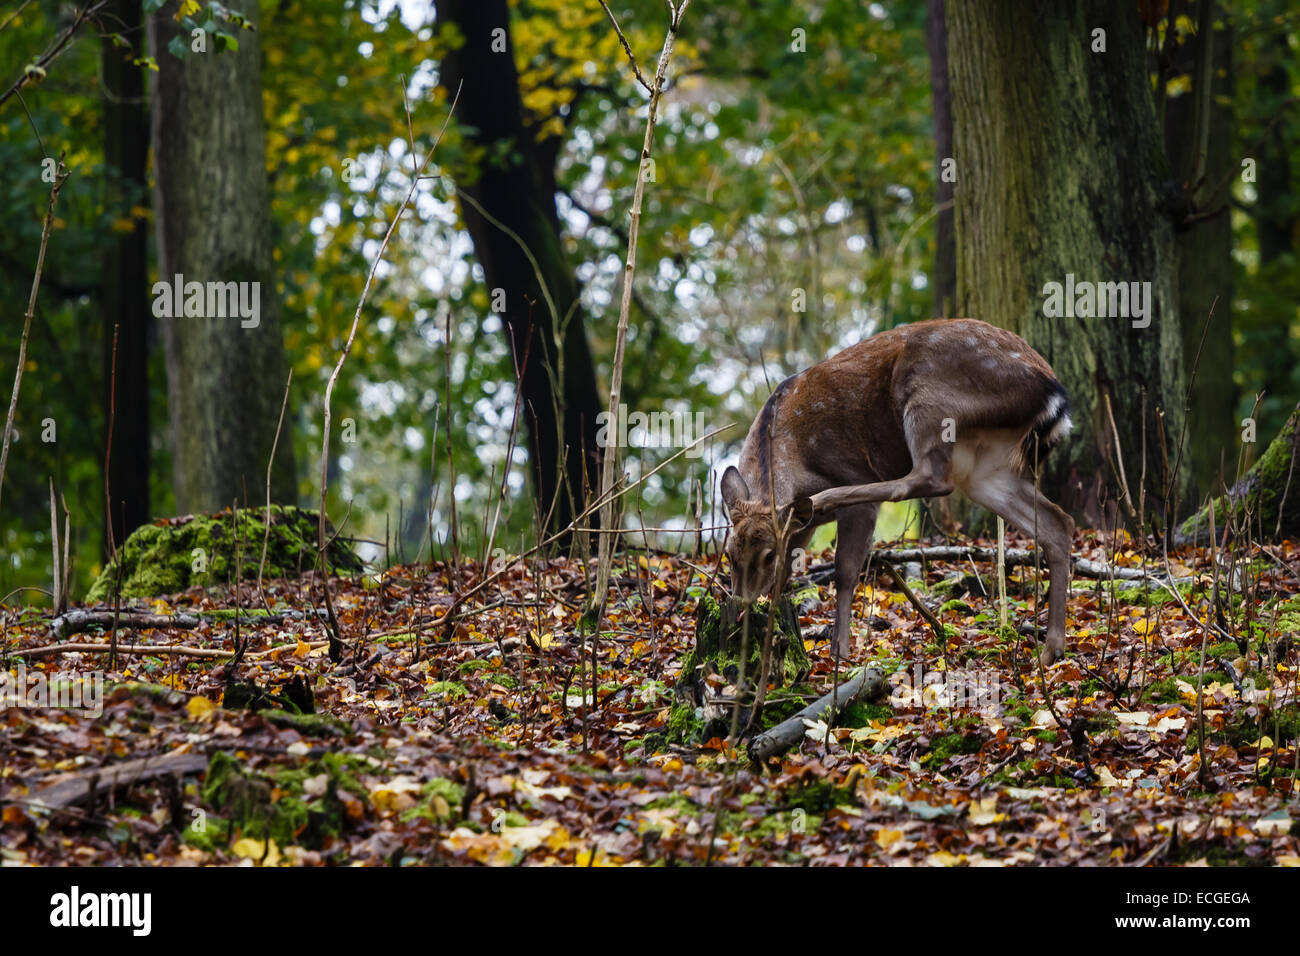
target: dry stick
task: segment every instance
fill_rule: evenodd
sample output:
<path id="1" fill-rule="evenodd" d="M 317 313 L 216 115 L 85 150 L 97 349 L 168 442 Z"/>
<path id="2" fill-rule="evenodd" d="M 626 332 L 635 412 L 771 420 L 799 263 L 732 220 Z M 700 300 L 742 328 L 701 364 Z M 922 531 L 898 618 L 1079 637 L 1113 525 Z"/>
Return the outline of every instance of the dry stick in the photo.
<path id="1" fill-rule="evenodd" d="M 1000 514 L 997 518 L 997 531 L 998 535 L 997 552 L 997 566 L 1000 627 L 1004 629 L 1008 626 L 1008 610 L 1006 586 L 1006 566 L 1007 568 L 1005 541 L 1005 520 Z"/>
<path id="2" fill-rule="evenodd" d="M 1198 782 L 1204 791 L 1208 781 L 1208 769 L 1203 702 L 1205 658 L 1208 635 L 1208 630 L 1203 628 L 1198 665 L 1197 690 L 1197 714 L 1199 759 L 1198 774 Z M 1209 503 L 1209 515 L 1211 530 L 1211 540 L 1210 545 L 1212 566 L 1214 570 L 1214 582 L 1217 590 L 1218 567 L 1215 552 L 1215 510 L 1212 496 Z"/>
<path id="3" fill-rule="evenodd" d="M 598 511 L 606 498 L 602 496 L 589 504 L 567 525 L 545 538 L 518 556 L 522 560 L 542 551 L 579 528 L 582 521 Z M 495 571 L 491 571 L 476 584 L 456 597 L 440 618 L 421 626 L 426 630 L 444 626 L 472 596 L 496 582 L 506 568 Z M 731 427 L 733 423 L 728 423 L 704 435 L 682 448 L 649 471 L 615 493 L 615 497 L 622 497 L 641 484 L 696 445 Z"/>
<path id="4" fill-rule="evenodd" d="M 346 343 L 329 379 L 324 400 L 324 423 L 322 438 L 320 508 L 318 524 L 318 558 L 331 638 L 331 660 L 337 661 L 342 649 L 341 630 L 333 605 L 326 561 L 326 525 L 327 517 L 326 502 L 328 482 L 327 473 L 328 468 L 332 394 L 343 365 L 351 350 L 359 324 L 361 313 L 379 265 L 399 221 L 419 185 L 425 169 L 437 148 L 454 112 L 460 93 L 459 86 L 442 128 L 412 180 L 409 188 L 390 224 L 370 269 L 357 306 Z"/>
<path id="5" fill-rule="evenodd" d="M 1115 444 L 1116 458 L 1122 493 L 1122 502 L 1126 504 L 1131 518 L 1137 518 L 1137 513 L 1132 502 L 1132 498 L 1127 482 L 1120 440 L 1113 413 L 1109 391 L 1103 393 L 1107 414 Z"/>
<path id="6" fill-rule="evenodd" d="M 447 436 L 446 449 L 448 465 L 449 509 L 451 559 L 448 565 L 450 588 L 454 591 L 458 585 L 460 556 L 459 552 L 458 523 L 455 494 L 456 478 L 454 462 L 451 396 L 451 353 L 453 345 L 451 312 L 450 308 L 446 306 L 446 326 L 444 348 L 445 370 L 445 413 L 447 424 L 446 432 Z"/>
<path id="7" fill-rule="evenodd" d="M 6 29 L 23 11 L 33 0 L 23 0 L 4 22 L 0 23 L 0 31 Z"/>
<path id="8" fill-rule="evenodd" d="M 86 3 L 76 14 L 71 23 L 64 32 L 47 51 L 35 60 L 23 67 L 23 72 L 0 97 L 0 106 L 12 96 L 18 95 L 26 84 L 44 77 L 47 68 L 52 61 L 61 54 L 77 30 L 107 4 L 108 0 L 101 0 L 97 3 Z"/>
<path id="9" fill-rule="evenodd" d="M 1186 444 L 1186 437 L 1190 420 L 1191 394 L 1208 331 L 1218 300 L 1217 295 L 1212 302 L 1204 324 L 1184 396 L 1183 407 L 1183 422 L 1172 473 L 1168 469 L 1167 450 L 1163 432 L 1163 418 L 1159 419 L 1161 434 L 1161 451 L 1165 464 L 1167 484 L 1165 489 L 1164 516 L 1165 525 L 1162 537 L 1167 539 L 1170 531 L 1170 516 L 1172 512 L 1172 499 Z"/>
<path id="10" fill-rule="evenodd" d="M 124 573 L 124 556 L 118 557 L 112 525 L 110 483 L 110 471 L 112 438 L 115 427 L 115 406 L 117 351 L 119 336 L 119 325 L 115 322 L 112 347 L 110 393 L 110 403 L 104 465 L 105 518 L 110 558 L 116 561 L 116 572 L 114 578 L 114 621 L 111 631 L 111 646 L 114 650 L 110 653 L 109 664 L 110 669 L 115 668 L 118 627 L 118 617 L 120 613 L 122 580 Z M 123 526 L 125 531 L 125 517 L 123 513 Z"/>
<path id="11" fill-rule="evenodd" d="M 946 648 L 948 640 L 942 625 L 932 611 L 923 604 L 907 584 L 903 577 L 891 563 L 886 561 L 881 564 L 898 587 L 913 606 L 923 617 L 927 622 L 938 640 L 941 648 Z"/>
<path id="12" fill-rule="evenodd" d="M 263 546 L 258 571 L 258 590 L 264 607 L 270 614 L 270 609 L 265 594 L 263 584 L 263 574 L 269 542 L 271 503 L 271 480 L 274 457 L 276 452 L 288 401 L 293 374 L 292 368 L 289 369 L 284 396 L 271 451 L 268 460 L 266 483 L 266 508 L 264 522 L 265 526 Z"/>
<path id="13" fill-rule="evenodd" d="M 60 564 L 58 527 L 55 494 L 52 475 L 49 479 L 52 552 L 53 590 L 52 603 L 55 614 L 61 613 L 62 604 L 65 599 L 61 589 L 62 578 Z"/>
<path id="14" fill-rule="evenodd" d="M 60 593 L 61 599 L 56 609 L 56 613 L 60 614 L 67 613 L 70 596 L 71 573 L 70 546 L 70 513 L 67 507 L 65 495 L 61 491 L 59 497 L 64 517 L 62 577 Z"/>
<path id="15" fill-rule="evenodd" d="M 614 356 L 612 365 L 608 412 L 611 420 L 616 419 L 621 395 L 625 346 L 629 322 L 632 288 L 635 272 L 635 260 L 646 177 L 646 164 L 650 159 L 665 76 L 672 54 L 676 33 L 690 0 L 684 0 L 675 8 L 670 4 L 670 23 L 664 41 L 650 93 L 647 121 L 629 216 L 628 249 L 625 262 Z M 598 637 L 600 620 L 603 615 L 612 563 L 613 538 L 601 536 L 598 549 L 597 580 L 589 608 L 592 633 Z M 602 463 L 601 495 L 609 496 L 613 488 L 615 467 L 618 451 L 616 443 L 606 447 Z M 601 509 L 600 526 L 611 527 L 613 523 L 613 499 L 609 498 Z"/>
<path id="16" fill-rule="evenodd" d="M 636 79 L 645 90 L 654 96 L 655 90 L 646 80 L 640 70 L 629 44 L 605 0 L 598 0 L 607 15 L 627 56 Z"/>
<path id="17" fill-rule="evenodd" d="M 13 425 L 26 358 L 26 351 L 50 233 L 52 228 L 54 209 L 60 191 L 69 174 L 60 157 L 43 225 L 37 263 L 24 320 L 14 384 L 7 415 L 0 453 L 0 494 L 2 494 L 7 459 L 12 436 Z"/>

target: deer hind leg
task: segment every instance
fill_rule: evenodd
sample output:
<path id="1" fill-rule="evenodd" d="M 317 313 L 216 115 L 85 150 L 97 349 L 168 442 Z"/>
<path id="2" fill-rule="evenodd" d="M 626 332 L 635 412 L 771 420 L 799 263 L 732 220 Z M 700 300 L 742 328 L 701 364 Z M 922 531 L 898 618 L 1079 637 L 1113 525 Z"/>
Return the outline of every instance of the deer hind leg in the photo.
<path id="1" fill-rule="evenodd" d="M 993 511 L 1024 532 L 1035 536 L 1046 557 L 1050 578 L 1048 593 L 1049 617 L 1046 641 L 1039 655 L 1043 664 L 1048 665 L 1063 658 L 1067 599 L 1071 572 L 1070 554 L 1073 532 L 1073 521 L 1067 514 L 1040 493 L 1032 482 L 1003 466 L 995 468 L 981 467 L 986 462 L 979 462 L 962 489 L 975 502 Z"/>
<path id="2" fill-rule="evenodd" d="M 836 606 L 834 628 L 835 647 L 840 658 L 849 658 L 852 648 L 851 624 L 853 600 L 860 575 L 871 545 L 878 509 L 875 503 L 846 508 L 837 514 L 837 537 L 835 557 Z"/>

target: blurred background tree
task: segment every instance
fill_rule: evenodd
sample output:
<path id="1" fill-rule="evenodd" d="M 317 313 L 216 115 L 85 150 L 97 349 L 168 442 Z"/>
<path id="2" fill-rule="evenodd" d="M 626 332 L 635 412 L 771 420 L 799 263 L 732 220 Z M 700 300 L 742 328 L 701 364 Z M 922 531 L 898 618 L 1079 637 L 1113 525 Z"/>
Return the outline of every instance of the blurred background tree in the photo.
<path id="1" fill-rule="evenodd" d="M 628 500 L 625 524 L 688 526 L 693 488 L 711 489 L 710 467 L 735 454 L 756 409 L 781 379 L 877 329 L 941 313 L 947 279 L 935 238 L 947 227 L 934 120 L 941 98 L 932 83 L 939 0 L 795 6 L 773 0 L 732 5 L 696 1 L 672 68 L 643 217 L 624 392 L 630 410 L 702 413 L 708 429 L 735 422 L 699 459 L 679 457 Z M 425 557 L 447 553 L 453 500 L 463 553 L 482 548 L 485 510 L 503 480 L 510 494 L 496 542 L 512 553 L 537 534 L 527 412 L 513 451 L 509 444 L 517 391 L 509 313 L 494 308 L 492 271 L 455 187 L 468 190 L 523 157 L 554 204 L 551 269 L 566 282 L 591 355 L 589 374 L 599 396 L 608 383 L 629 201 L 638 166 L 646 100 L 598 3 L 509 2 L 507 26 L 524 142 L 492 146 L 459 111 L 387 254 L 334 400 L 329 511 L 379 559 Z M 119 382 L 112 485 L 130 524 L 177 510 L 165 353 L 158 323 L 139 313 L 139 254 L 144 247 L 148 283 L 159 278 L 153 203 L 157 158 L 140 172 L 140 113 L 172 54 L 141 45 L 141 6 L 120 0 L 73 39 L 40 79 L 0 105 L 0 190 L 8 227 L 0 237 L 0 289 L 9 303 L 26 303 L 48 191 L 41 160 L 64 153 L 73 173 L 61 197 L 33 329 L 0 520 L 0 591 L 49 585 L 48 477 L 53 476 L 72 510 L 78 594 L 104 560 L 107 327 L 120 325 L 119 376 L 129 356 L 131 384 Z M 271 264 L 286 359 L 295 371 L 287 428 L 299 501 L 314 499 L 324 390 L 379 243 L 413 175 L 410 139 L 427 151 L 451 104 L 443 66 L 466 42 L 454 4 L 353 0 L 338 4 L 263 2 L 258 20 Z M 1296 14 L 1283 0 L 1250 0 L 1214 8 L 1212 169 L 1257 160 L 1254 181 L 1233 174 L 1219 214 L 1174 235 L 1178 251 L 1203 240 L 1207 266 L 1175 274 L 1184 330 L 1206 311 L 1190 301 L 1231 290 L 1216 312 L 1231 320 L 1202 358 L 1192 415 L 1235 462 L 1240 419 L 1266 389 L 1257 432 L 1265 442 L 1296 402 L 1297 301 L 1295 168 Z M 1186 107 L 1196 95 L 1199 3 L 1172 3 L 1139 26 L 1137 68 L 1144 69 L 1172 193 L 1189 158 Z M 6 87 L 67 27 L 73 4 L 36 0 L 0 12 L 0 83 Z M 624 0 L 612 6 L 643 69 L 655 61 L 666 15 L 658 0 Z M 9 382 L 22 322 L 0 323 L 0 372 Z M 634 478 L 675 450 L 630 448 L 626 465 Z M 1191 466 L 1202 491 L 1217 472 L 1216 448 L 1207 442 Z M 1125 2 L 1113 14 L 1137 23 L 1150 5 Z M 1025 63 L 1014 82 L 1035 85 L 1046 64 Z M 279 395 L 283 382 L 230 382 Z M 265 461 L 246 477 L 252 505 Z M 41 441 L 43 420 L 57 422 L 57 441 Z M 956 56 L 950 3 L 946 51 Z M 1221 269 L 1227 221 L 1230 276 Z M 209 5 L 181 4 L 201 20 Z M 1081 201 L 1062 215 L 1091 216 Z"/>

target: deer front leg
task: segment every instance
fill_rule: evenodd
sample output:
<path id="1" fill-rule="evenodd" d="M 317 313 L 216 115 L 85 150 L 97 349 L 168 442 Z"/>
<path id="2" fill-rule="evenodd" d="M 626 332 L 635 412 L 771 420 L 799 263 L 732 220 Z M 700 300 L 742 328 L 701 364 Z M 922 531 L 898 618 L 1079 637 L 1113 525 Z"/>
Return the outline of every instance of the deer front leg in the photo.
<path id="1" fill-rule="evenodd" d="M 877 505 L 869 504 L 841 510 L 837 516 L 837 540 L 835 560 L 836 606 L 834 630 L 835 646 L 839 657 L 846 660 L 851 654 L 852 637 L 851 632 L 853 599 L 861 572 L 871 545 L 878 509 Z"/>

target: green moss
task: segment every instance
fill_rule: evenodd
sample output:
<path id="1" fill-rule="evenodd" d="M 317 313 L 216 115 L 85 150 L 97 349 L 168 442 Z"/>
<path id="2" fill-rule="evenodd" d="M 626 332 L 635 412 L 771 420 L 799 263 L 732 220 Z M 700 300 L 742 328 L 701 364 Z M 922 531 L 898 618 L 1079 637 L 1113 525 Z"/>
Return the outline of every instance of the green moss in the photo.
<path id="1" fill-rule="evenodd" d="M 750 607 L 747 622 L 738 618 L 742 605 L 729 598 L 722 606 L 710 595 L 702 595 L 697 606 L 695 645 L 683 660 L 668 721 L 668 740 L 675 743 L 699 743 L 716 736 L 725 736 L 730 730 L 731 712 L 704 720 L 703 706 L 710 696 L 706 680 L 711 675 L 720 675 L 728 685 L 737 686 L 745 676 L 741 699 L 752 707 L 756 682 L 761 672 L 763 644 L 770 624 L 772 628 L 770 685 L 776 686 L 766 697 L 783 705 L 789 700 L 778 696 L 778 690 L 792 691 L 807 674 L 810 666 L 799 630 L 796 613 L 788 599 L 779 601 L 774 612 L 762 601 Z M 749 724 L 749 712 L 743 702 L 738 718 L 741 728 Z M 760 725 L 782 711 L 778 705 L 770 716 L 766 707 Z M 789 715 L 803 706 L 788 708 Z M 741 649 L 745 654 L 742 666 Z"/>
<path id="2" fill-rule="evenodd" d="M 374 769 L 368 761 L 348 754 L 328 754 L 304 767 L 281 769 L 269 775 L 246 769 L 228 753 L 216 752 L 211 758 L 201 793 L 205 802 L 224 815 L 232 828 L 244 836 L 260 839 L 268 836 L 282 846 L 298 844 L 311 849 L 320 849 L 326 837 L 339 835 L 346 819 L 338 791 L 346 790 L 368 803 L 368 790 L 353 776 L 357 771 Z M 324 794 L 308 797 L 303 790 L 304 781 L 322 774 L 328 775 Z"/>
<path id="3" fill-rule="evenodd" d="M 843 712 L 837 723 L 841 726 L 859 728 L 867 726 L 871 721 L 881 721 L 891 719 L 894 715 L 893 708 L 887 704 L 875 704 L 858 700 L 851 703 Z"/>
<path id="4" fill-rule="evenodd" d="M 973 733 L 952 733 L 932 738 L 930 751 L 925 760 L 931 762 L 942 762 L 955 755 L 961 754 L 966 755 L 978 753 L 982 746 L 982 741 L 978 735 Z"/>
<path id="5" fill-rule="evenodd" d="M 403 812 L 401 819 L 406 822 L 419 816 L 435 822 L 443 822 L 457 819 L 460 815 L 466 792 L 464 786 L 446 778 L 435 777 L 422 786 L 421 791 L 424 798 L 420 803 Z"/>
<path id="6" fill-rule="evenodd" d="M 112 599 L 121 563 L 122 597 L 151 597 L 179 592 L 194 586 L 224 585 L 231 579 L 236 560 L 235 526 L 229 511 L 213 515 L 197 515 L 136 528 L 119 549 L 118 560 L 108 564 L 87 594 L 86 603 L 105 602 Z M 271 528 L 264 578 L 291 577 L 311 568 L 315 562 L 318 513 L 293 506 L 271 506 Z M 256 580 L 265 530 L 265 508 L 240 509 L 238 515 L 245 580 Z M 328 560 L 333 572 L 360 570 L 363 564 L 348 544 L 335 538 L 329 549 Z"/>
<path id="7" fill-rule="evenodd" d="M 182 830 L 181 839 L 187 844 L 208 853 L 214 853 L 225 847 L 229 841 L 229 822 L 213 814 L 206 814 L 200 819 L 194 819 Z"/>
<path id="8" fill-rule="evenodd" d="M 427 687 L 428 696 L 445 696 L 451 698 L 462 698 L 468 696 L 468 691 L 464 684 L 453 681 L 435 681 Z"/>
<path id="9" fill-rule="evenodd" d="M 1145 699 L 1161 703 L 1173 703 L 1181 700 L 1181 692 L 1178 688 L 1176 678 L 1170 677 L 1155 682 L 1148 687 L 1144 695 Z"/>
<path id="10" fill-rule="evenodd" d="M 255 607 L 250 607 L 241 609 L 231 608 L 219 608 L 202 611 L 201 616 L 218 620 L 233 620 L 237 617 L 241 618 L 264 617 L 269 616 L 269 612 L 265 608 Z M 260 558 L 260 541 L 258 547 L 258 554 Z"/>
<path id="11" fill-rule="evenodd" d="M 697 708 L 686 702 L 677 702 L 671 709 L 667 724 L 668 740 L 673 741 L 700 741 L 704 726 L 702 715 L 702 708 Z"/>
<path id="12" fill-rule="evenodd" d="M 261 711 L 262 716 L 278 726 L 292 728 L 304 735 L 318 738 L 345 737 L 351 735 L 352 727 L 344 721 L 327 714 L 298 714 L 274 708 Z"/>
<path id="13" fill-rule="evenodd" d="M 802 809 L 809 813 L 823 813 L 838 805 L 856 805 L 857 799 L 853 787 L 838 785 L 826 778 L 816 779 L 805 779 L 801 778 L 790 794 L 787 802 L 791 807 Z"/>

